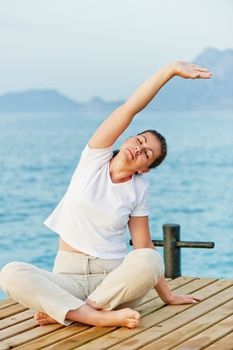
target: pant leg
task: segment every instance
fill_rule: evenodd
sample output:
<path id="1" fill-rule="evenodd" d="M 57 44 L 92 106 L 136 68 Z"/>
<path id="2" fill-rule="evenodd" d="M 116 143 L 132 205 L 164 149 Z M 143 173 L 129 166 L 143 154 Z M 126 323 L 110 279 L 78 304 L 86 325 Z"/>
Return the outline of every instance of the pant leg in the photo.
<path id="1" fill-rule="evenodd" d="M 70 324 L 70 321 L 65 320 L 65 316 L 69 310 L 73 310 L 85 304 L 86 295 L 85 294 L 81 284 L 81 279 L 78 283 L 67 275 L 49 272 L 37 267 L 26 263 L 16 262 L 12 262 L 3 267 L 0 273 L 0 286 L 9 296 L 21 304 L 36 311 L 43 311 L 60 323 L 66 325 Z"/>
<path id="2" fill-rule="evenodd" d="M 121 265 L 107 275 L 100 285 L 87 297 L 91 300 L 102 306 L 106 310 L 111 310 L 120 305 L 129 302 L 134 305 L 150 290 L 157 284 L 159 280 L 164 274 L 164 265 L 161 257 L 156 250 L 149 248 L 143 248 L 141 249 L 136 249 L 132 251 L 126 256 Z"/>

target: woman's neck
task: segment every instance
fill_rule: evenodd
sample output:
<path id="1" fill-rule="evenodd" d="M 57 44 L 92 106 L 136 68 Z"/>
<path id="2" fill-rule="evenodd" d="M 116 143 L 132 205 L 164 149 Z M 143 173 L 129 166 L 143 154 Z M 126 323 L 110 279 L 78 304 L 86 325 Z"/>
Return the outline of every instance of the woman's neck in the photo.
<path id="1" fill-rule="evenodd" d="M 122 164 L 118 162 L 116 158 L 117 157 L 115 157 L 110 160 L 109 169 L 111 179 L 113 183 L 120 183 L 129 181 L 132 177 L 132 171 L 127 170 L 120 165 Z"/>

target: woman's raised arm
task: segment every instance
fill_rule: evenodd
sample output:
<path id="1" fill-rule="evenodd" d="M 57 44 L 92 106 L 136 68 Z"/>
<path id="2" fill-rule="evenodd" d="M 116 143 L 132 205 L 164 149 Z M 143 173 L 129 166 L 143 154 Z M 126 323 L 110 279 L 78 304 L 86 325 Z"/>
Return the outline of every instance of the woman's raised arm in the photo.
<path id="1" fill-rule="evenodd" d="M 90 148 L 105 148 L 113 145 L 118 138 L 130 124 L 136 114 L 146 107 L 164 85 L 173 77 L 177 75 L 183 78 L 189 78 L 193 79 L 200 78 L 208 79 L 211 78 L 211 73 L 206 69 L 190 63 L 184 62 L 177 62 L 168 64 L 159 69 L 155 74 L 148 79 L 129 97 L 125 103 L 117 108 L 99 127 L 88 142 Z"/>

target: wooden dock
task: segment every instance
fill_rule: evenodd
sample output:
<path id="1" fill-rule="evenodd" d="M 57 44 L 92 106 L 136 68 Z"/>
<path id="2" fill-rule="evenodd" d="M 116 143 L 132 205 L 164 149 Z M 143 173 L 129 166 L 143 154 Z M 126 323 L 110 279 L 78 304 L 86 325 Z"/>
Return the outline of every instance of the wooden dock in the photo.
<path id="1" fill-rule="evenodd" d="M 180 277 L 168 282 L 171 288 L 175 293 L 186 294 L 194 294 L 203 300 L 195 305 L 165 305 L 153 290 L 146 295 L 142 303 L 137 309 L 141 314 L 140 327 L 131 330 L 123 327 L 94 327 L 76 323 L 67 327 L 57 324 L 39 327 L 34 321 L 32 312 L 14 301 L 9 299 L 0 302 L 0 350 L 12 349 L 23 350 L 48 349 L 58 349 L 101 350 L 105 349 L 120 350 L 140 349 L 147 350 L 160 350 L 171 349 L 182 350 L 200 349 L 217 350 L 233 350 L 233 280 L 224 280 L 188 277 Z"/>

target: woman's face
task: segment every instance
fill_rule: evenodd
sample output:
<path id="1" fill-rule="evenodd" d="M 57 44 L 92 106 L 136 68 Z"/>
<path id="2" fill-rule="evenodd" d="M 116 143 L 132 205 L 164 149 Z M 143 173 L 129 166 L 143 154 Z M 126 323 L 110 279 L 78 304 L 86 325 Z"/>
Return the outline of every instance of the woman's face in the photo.
<path id="1" fill-rule="evenodd" d="M 120 149 L 121 154 L 124 158 L 126 166 L 135 171 L 141 173 L 149 171 L 149 167 L 153 161 L 159 157 L 161 152 L 161 148 L 160 143 L 156 137 L 150 132 L 145 132 L 145 133 L 131 137 L 124 142 Z"/>

